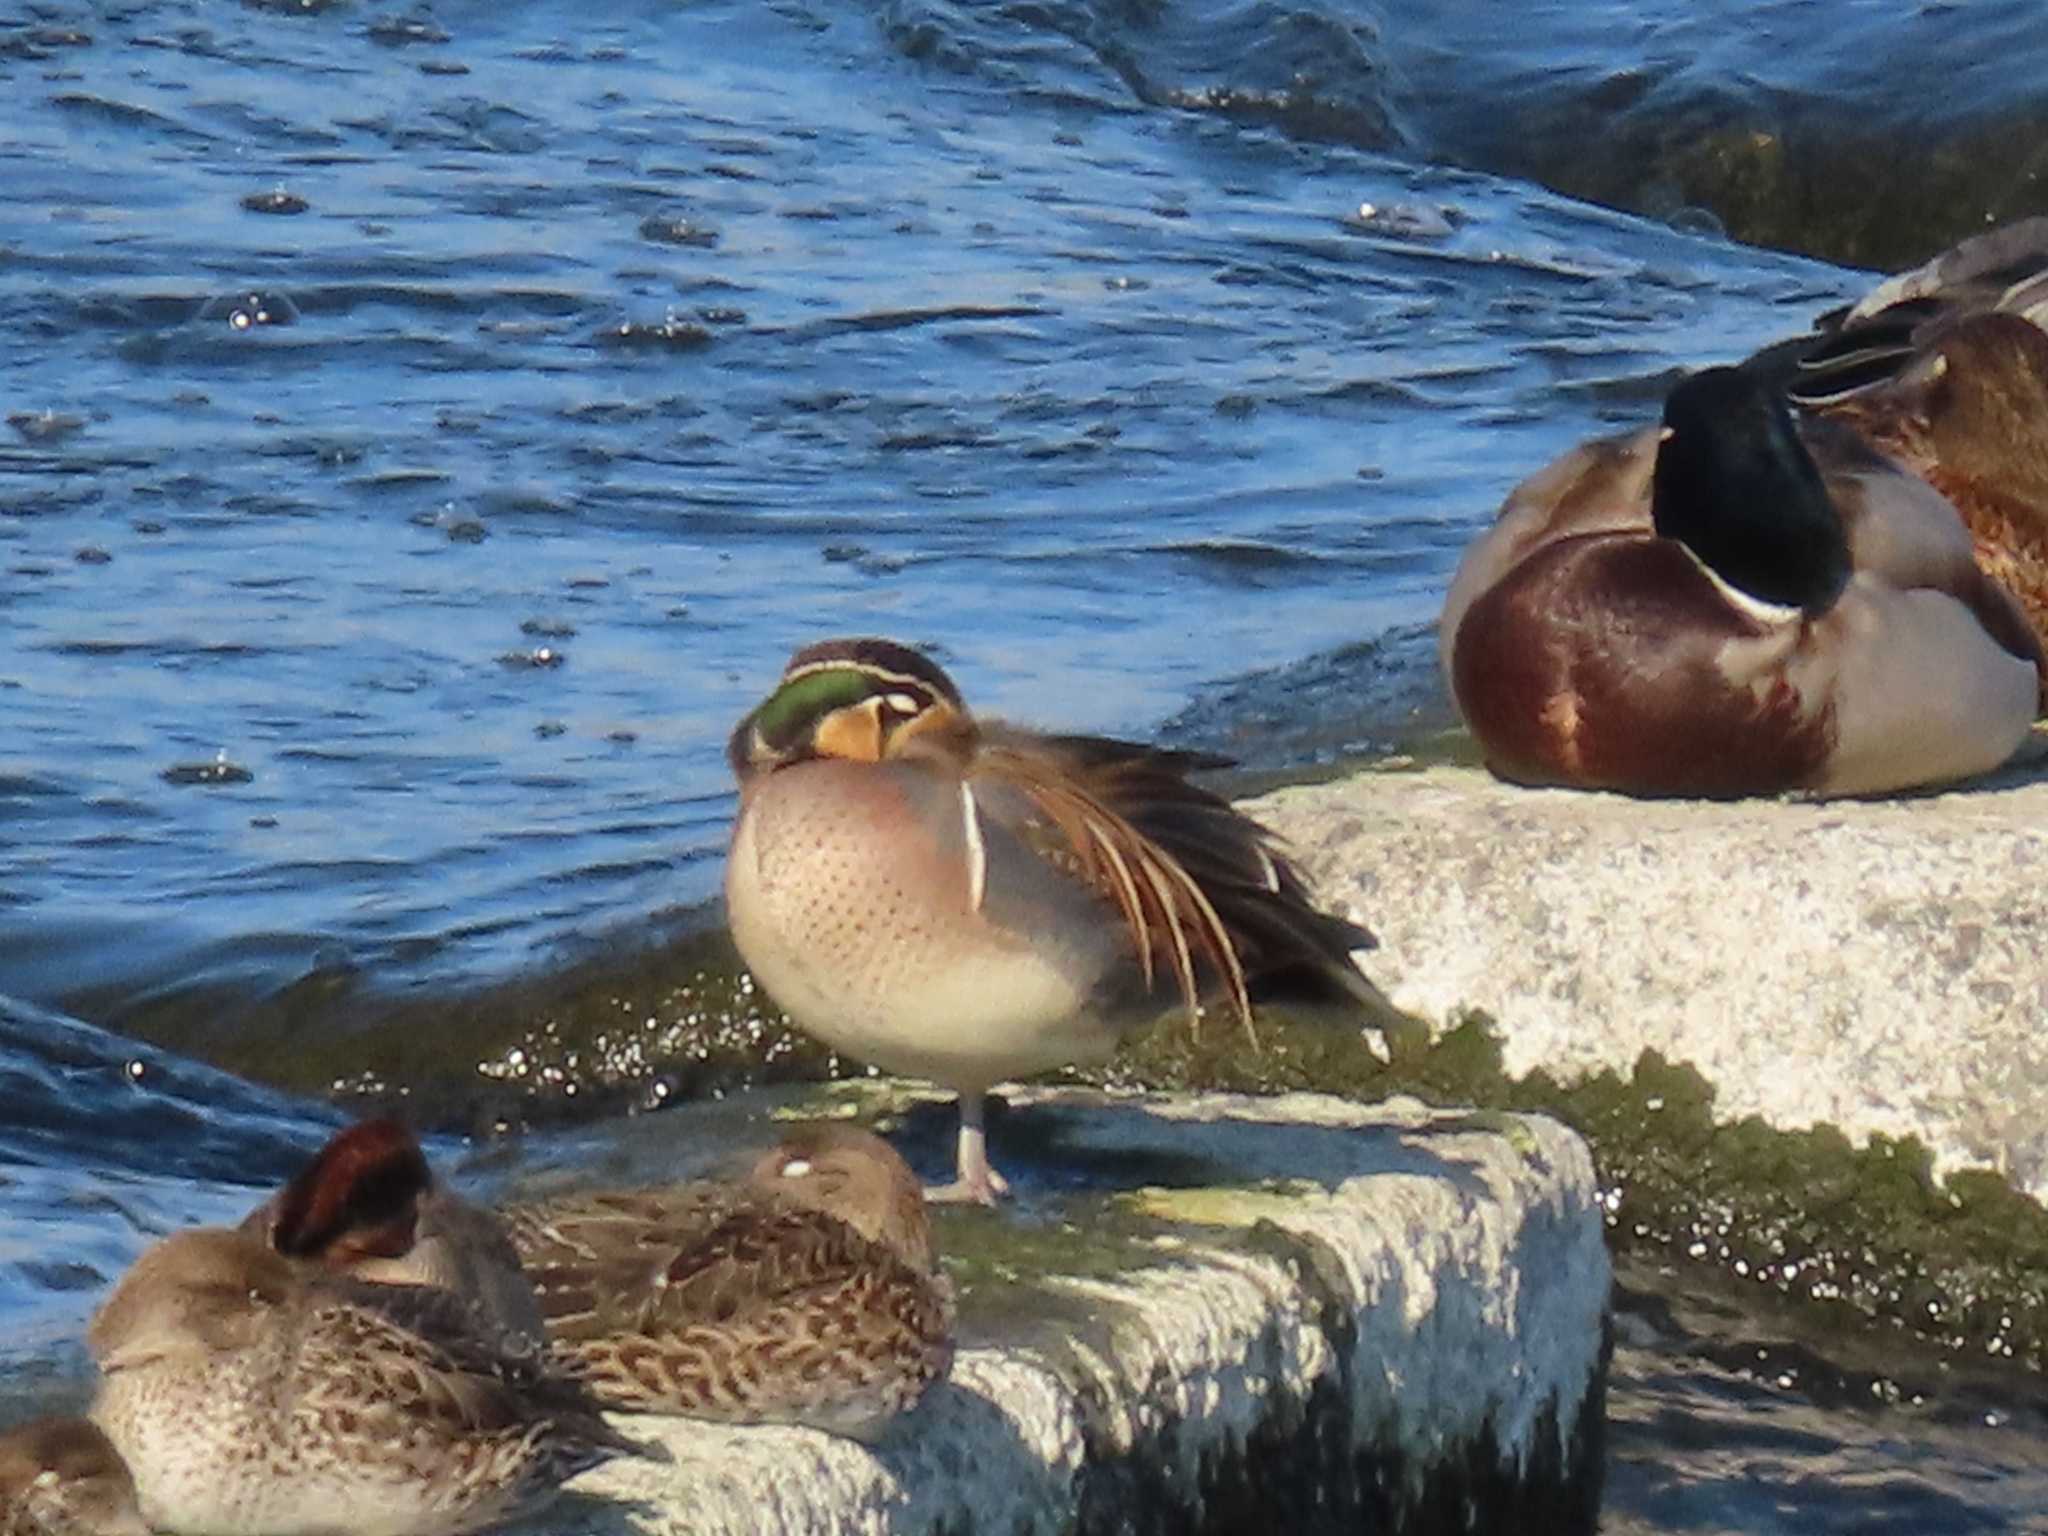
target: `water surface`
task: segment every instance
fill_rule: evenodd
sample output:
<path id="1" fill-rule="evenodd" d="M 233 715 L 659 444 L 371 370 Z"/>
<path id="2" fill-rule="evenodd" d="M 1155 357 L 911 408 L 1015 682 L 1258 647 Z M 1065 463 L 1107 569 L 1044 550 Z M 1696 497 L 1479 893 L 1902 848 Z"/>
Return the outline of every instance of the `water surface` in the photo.
<path id="1" fill-rule="evenodd" d="M 1423 632 L 1460 548 L 1514 480 L 1590 427 L 1639 418 L 1678 368 L 1798 326 L 1857 280 L 1821 266 L 1688 236 L 1486 177 L 1373 154 L 1141 94 L 1014 17 L 985 48 L 976 26 L 812 6 L 446 7 L 427 13 L 156 3 L 39 18 L 0 59 L 0 406 L 19 420 L 0 456 L 0 593 L 14 642 L 1 664 L 0 978 L 14 995 L 121 1021 L 202 982 L 259 990 L 318 975 L 440 986 L 544 963 L 563 943 L 708 897 L 731 804 L 722 740 L 796 644 L 829 632 L 885 632 L 936 649 L 980 707 L 1063 726 L 1143 733 L 1226 681 L 1351 647 Z M 1353 702 L 1350 746 L 1373 741 L 1400 711 L 1369 676 Z M 1169 72 L 1190 90 L 1231 57 L 1216 40 Z"/>

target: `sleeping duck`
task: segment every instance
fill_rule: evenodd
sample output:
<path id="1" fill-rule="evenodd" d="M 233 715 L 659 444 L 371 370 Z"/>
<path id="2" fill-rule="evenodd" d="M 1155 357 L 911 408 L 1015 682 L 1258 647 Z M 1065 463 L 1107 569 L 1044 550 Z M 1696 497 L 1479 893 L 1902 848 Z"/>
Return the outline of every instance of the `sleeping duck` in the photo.
<path id="1" fill-rule="evenodd" d="M 1979 564 L 2017 595 L 2038 637 L 2048 644 L 2048 218 L 2032 218 L 1967 240 L 1919 268 L 1889 278 L 1853 307 L 1821 317 L 1815 334 L 1777 345 L 1752 360 L 1780 377 L 1789 399 L 1806 412 L 1840 422 L 1935 486 L 1956 507 L 1974 536 Z"/>
<path id="2" fill-rule="evenodd" d="M 1961 779 L 1999 766 L 2027 733 L 2042 682 L 2042 648 L 2011 596 L 1979 569 L 1958 513 L 1932 486 L 1877 452 L 1847 425 L 1814 415 L 1796 422 L 1784 400 L 1779 357 L 1698 373 L 1671 391 L 1661 425 L 1583 445 L 1513 490 L 1495 524 L 1467 551 L 1448 595 L 1440 632 L 1441 660 L 1457 701 L 1495 771 L 1509 779 L 1660 794 L 1731 796 L 1800 790 L 1825 795 L 1870 794 Z"/>

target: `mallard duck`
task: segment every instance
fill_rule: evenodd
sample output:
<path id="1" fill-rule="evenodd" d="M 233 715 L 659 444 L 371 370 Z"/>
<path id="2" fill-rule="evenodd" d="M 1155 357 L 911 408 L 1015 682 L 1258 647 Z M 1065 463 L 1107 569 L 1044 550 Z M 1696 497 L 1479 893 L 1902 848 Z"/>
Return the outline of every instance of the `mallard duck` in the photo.
<path id="1" fill-rule="evenodd" d="M 1126 1030 L 1160 1015 L 1174 997 L 1194 1015 L 1209 989 L 1249 1028 L 1248 976 L 1269 968 L 1305 973 L 1365 1000 L 1375 995 L 1349 957 L 1370 935 L 1312 905 L 1302 878 L 1262 827 L 1186 776 L 1219 760 L 1104 737 L 1045 734 L 974 718 L 944 670 L 909 647 L 874 638 L 830 640 L 796 652 L 772 693 L 737 725 L 727 750 L 742 795 L 724 882 L 731 928 L 743 958 L 772 998 L 806 1031 L 865 1062 L 939 1083 L 961 1096 L 955 1181 L 933 1195 L 993 1203 L 1008 1187 L 987 1161 L 983 1096 L 998 1079 L 1106 1057 Z"/>
<path id="2" fill-rule="evenodd" d="M 1814 334 L 1767 348 L 1756 361 L 1770 368 L 1796 406 L 1848 426 L 1934 486 L 1955 506 L 1974 536 L 1979 566 L 2018 596 L 2039 640 L 2048 645 L 2048 333 L 2048 218 L 2033 218 L 1967 240 L 1923 266 L 1887 279 L 1854 306 L 1822 317 Z"/>
<path id="3" fill-rule="evenodd" d="M 415 1136 L 392 1118 L 362 1120 L 339 1131 L 289 1183 L 249 1214 L 241 1225 L 287 1258 L 316 1262 L 368 1282 L 436 1286 L 460 1298 L 472 1309 L 479 1324 L 504 1335 L 508 1343 L 537 1347 L 544 1337 L 540 1311 L 516 1253 L 495 1215 L 447 1191 L 435 1178 Z"/>
<path id="4" fill-rule="evenodd" d="M 853 1126 L 822 1124 L 792 1130 L 738 1181 L 705 1180 L 666 1188 L 575 1196 L 506 1208 L 505 1220 L 542 1303 L 554 1354 L 610 1409 L 672 1413 L 742 1423 L 785 1421 L 870 1441 L 947 1371 L 952 1357 L 952 1295 L 937 1268 L 921 1186 L 889 1143 Z"/>
<path id="5" fill-rule="evenodd" d="M 101 1430 L 85 1419 L 46 1417 L 0 1435 L 0 1536 L 151 1536 L 139 1510 L 134 1484 L 124 1461 Z"/>
<path id="6" fill-rule="evenodd" d="M 1448 594 L 1440 634 L 1441 658 L 1455 697 L 1492 767 L 1506 778 L 1657 794 L 1874 793 L 1959 779 L 1999 766 L 2027 732 L 2040 686 L 2042 651 L 2013 599 L 1978 568 L 1958 513 L 1937 493 L 1836 422 L 1793 419 L 1769 366 L 1699 372 L 1670 392 L 1661 425 L 1582 446 L 1515 489 L 1496 523 L 1468 550 Z"/>
<path id="7" fill-rule="evenodd" d="M 621 1454 L 654 1454 L 610 1429 L 583 1390 L 474 1327 L 469 1309 L 438 1288 L 364 1283 L 283 1257 L 250 1233 L 192 1228 L 145 1251 L 94 1315 L 86 1342 L 103 1375 L 91 1414 L 133 1472 L 143 1516 L 155 1527 L 220 1536 L 448 1536 L 534 1512 L 570 1477 Z"/>

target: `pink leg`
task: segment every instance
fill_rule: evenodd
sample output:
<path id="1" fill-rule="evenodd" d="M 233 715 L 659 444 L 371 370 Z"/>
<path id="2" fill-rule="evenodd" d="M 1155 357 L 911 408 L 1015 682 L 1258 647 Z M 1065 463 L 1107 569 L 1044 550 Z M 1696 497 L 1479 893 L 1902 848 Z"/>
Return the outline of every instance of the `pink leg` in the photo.
<path id="1" fill-rule="evenodd" d="M 927 1189 L 927 1200 L 942 1203 L 976 1203 L 993 1206 L 1009 1194 L 1009 1183 L 988 1163 L 984 1122 L 984 1096 L 979 1092 L 960 1095 L 961 1120 L 956 1153 L 956 1178 L 952 1183 Z"/>

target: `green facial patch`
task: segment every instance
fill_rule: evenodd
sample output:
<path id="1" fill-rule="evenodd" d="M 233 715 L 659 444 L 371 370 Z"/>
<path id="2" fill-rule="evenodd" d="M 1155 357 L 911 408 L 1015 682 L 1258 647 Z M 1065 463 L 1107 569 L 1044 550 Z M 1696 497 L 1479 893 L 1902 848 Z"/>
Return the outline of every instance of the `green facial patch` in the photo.
<path id="1" fill-rule="evenodd" d="M 773 751 L 783 751 L 810 733 L 820 720 L 837 710 L 860 702 L 883 686 L 874 677 L 853 667 L 828 669 L 802 675 L 785 682 L 760 705 L 753 715 L 753 724 L 762 741 Z"/>

